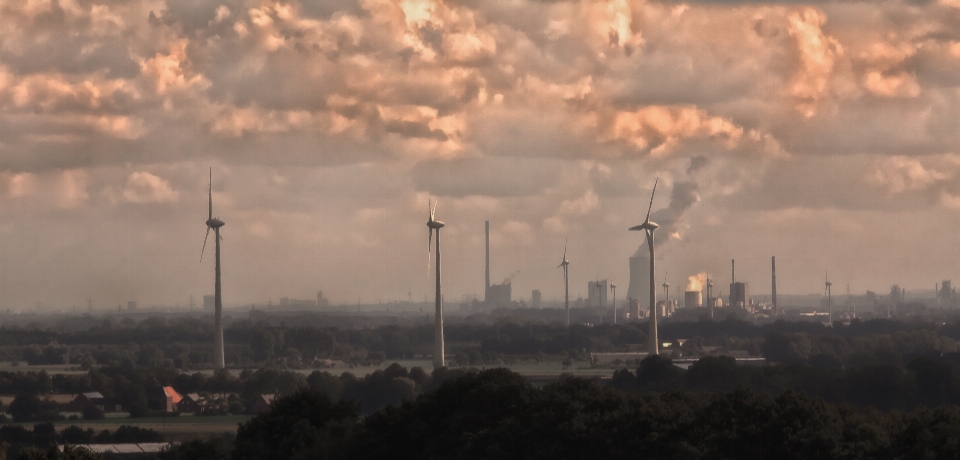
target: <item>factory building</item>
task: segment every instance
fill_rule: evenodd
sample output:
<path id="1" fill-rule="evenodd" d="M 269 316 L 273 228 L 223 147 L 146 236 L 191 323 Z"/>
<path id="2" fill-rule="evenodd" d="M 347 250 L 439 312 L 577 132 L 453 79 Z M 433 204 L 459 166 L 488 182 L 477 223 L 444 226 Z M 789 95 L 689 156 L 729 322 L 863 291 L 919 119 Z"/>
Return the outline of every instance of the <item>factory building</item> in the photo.
<path id="1" fill-rule="evenodd" d="M 650 284 L 650 263 L 649 254 L 645 252 L 645 247 L 641 246 L 635 254 L 629 259 L 630 279 L 627 294 L 627 298 L 630 305 L 630 319 L 642 318 L 649 314 Z M 644 310 L 647 313 L 639 313 Z M 635 302 L 637 311 L 635 311 Z"/>
<path id="2" fill-rule="evenodd" d="M 608 284 L 608 280 L 600 280 L 598 281 L 590 281 L 588 284 L 588 291 L 587 306 L 590 307 L 609 306 L 610 305 L 607 299 Z"/>
<path id="3" fill-rule="evenodd" d="M 729 297 L 731 306 L 736 307 L 745 308 L 750 305 L 749 288 L 748 283 L 742 282 L 734 282 L 730 284 L 730 292 Z"/>

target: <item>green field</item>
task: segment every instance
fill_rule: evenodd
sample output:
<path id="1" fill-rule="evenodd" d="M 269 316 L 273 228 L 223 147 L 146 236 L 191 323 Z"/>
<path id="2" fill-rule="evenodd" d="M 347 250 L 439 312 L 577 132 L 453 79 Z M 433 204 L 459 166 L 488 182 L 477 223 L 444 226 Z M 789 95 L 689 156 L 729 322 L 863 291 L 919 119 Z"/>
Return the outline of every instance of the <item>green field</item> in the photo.
<path id="1" fill-rule="evenodd" d="M 145 418 L 111 417 L 99 420 L 91 421 L 69 420 L 52 422 L 58 431 L 73 425 L 81 427 L 85 430 L 90 428 L 97 432 L 104 430 L 114 431 L 122 425 L 135 426 L 156 431 L 163 434 L 169 440 L 189 440 L 222 433 L 235 433 L 239 424 L 243 423 L 251 419 L 254 415 L 199 416 L 191 415 L 183 415 L 175 417 L 157 417 Z M 30 429 L 35 423 L 18 424 L 10 423 L 4 425 L 20 425 Z"/>
<path id="2" fill-rule="evenodd" d="M 570 369 L 564 369 L 560 362 L 545 362 L 537 364 L 493 365 L 472 367 L 478 369 L 486 369 L 503 367 L 526 376 L 535 377 L 557 376 L 564 372 L 581 377 L 604 376 L 608 377 L 612 375 L 613 369 L 591 368 L 587 362 L 576 362 Z M 347 371 L 358 377 L 364 377 L 378 370 L 382 370 L 395 363 L 407 368 L 420 367 L 429 372 L 433 371 L 432 361 L 423 359 L 385 361 L 377 366 L 347 366 L 328 368 L 284 369 L 308 375 L 317 370 L 325 371 L 337 376 Z M 1 362 L 0 371 L 17 372 L 38 372 L 43 370 L 50 374 L 78 374 L 87 373 L 75 365 L 47 365 L 31 366 L 27 365 L 11 366 L 9 362 Z M 188 371 L 188 373 L 198 372 L 209 375 L 214 374 L 212 369 L 195 371 Z M 235 374 L 240 372 L 244 369 L 231 369 Z"/>

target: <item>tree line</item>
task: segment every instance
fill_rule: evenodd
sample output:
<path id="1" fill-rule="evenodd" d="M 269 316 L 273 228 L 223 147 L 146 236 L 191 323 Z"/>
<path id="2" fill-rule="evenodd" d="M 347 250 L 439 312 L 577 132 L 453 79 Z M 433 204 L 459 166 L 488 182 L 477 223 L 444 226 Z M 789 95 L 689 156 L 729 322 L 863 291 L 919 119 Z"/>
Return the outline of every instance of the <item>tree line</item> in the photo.
<path id="1" fill-rule="evenodd" d="M 731 318 L 723 321 L 665 322 L 659 328 L 661 340 L 672 343 L 676 354 L 698 357 L 714 349 L 740 350 L 778 362 L 806 362 L 819 367 L 895 361 L 902 364 L 931 349 L 951 353 L 959 350 L 960 328 L 957 322 L 942 323 L 875 320 L 824 327 L 821 323 L 780 321 L 759 325 Z M 116 324 L 110 318 L 81 329 L 8 327 L 0 332 L 0 359 L 36 365 L 74 364 L 80 367 L 173 368 L 185 371 L 211 368 L 213 359 L 212 325 L 189 318 L 149 317 L 138 322 L 128 317 Z M 241 319 L 232 321 L 225 331 L 227 364 L 232 367 L 276 367 L 303 368 L 320 367 L 325 359 L 362 365 L 431 354 L 434 334 L 431 325 L 391 325 L 360 329 L 310 325 L 289 327 L 262 320 Z M 646 323 L 592 326 L 523 321 L 506 316 L 493 324 L 451 323 L 445 329 L 449 354 L 459 366 L 484 365 L 523 360 L 586 360 L 590 353 L 637 350 L 646 342 Z"/>
<path id="2" fill-rule="evenodd" d="M 698 392 L 685 390 L 643 392 L 620 389 L 570 377 L 537 389 L 518 374 L 502 369 L 460 374 L 417 397 L 364 416 L 356 401 L 331 399 L 326 393 L 309 387 L 277 400 L 269 411 L 240 426 L 234 442 L 194 440 L 162 454 L 163 459 L 205 458 L 209 459 L 372 458 L 446 458 L 551 459 L 555 458 L 772 459 L 855 459 L 958 458 L 960 451 L 955 435 L 960 429 L 960 408 L 951 405 L 905 412 L 888 412 L 831 404 L 819 398 L 788 390 L 776 396 L 742 387 L 727 391 Z"/>

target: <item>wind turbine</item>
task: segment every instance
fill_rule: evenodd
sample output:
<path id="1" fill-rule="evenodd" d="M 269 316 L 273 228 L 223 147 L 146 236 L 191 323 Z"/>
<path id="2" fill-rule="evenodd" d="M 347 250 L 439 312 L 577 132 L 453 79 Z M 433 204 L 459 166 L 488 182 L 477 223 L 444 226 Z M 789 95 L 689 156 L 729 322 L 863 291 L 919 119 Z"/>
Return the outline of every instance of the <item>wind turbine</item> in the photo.
<path id="1" fill-rule="evenodd" d="M 212 205 L 212 168 L 210 168 L 210 179 L 208 191 L 209 209 L 208 220 L 206 221 L 207 229 L 201 253 L 201 262 L 207 239 L 212 228 L 215 234 L 215 332 L 215 349 L 214 364 L 215 370 L 223 369 L 225 365 L 224 360 L 224 350 L 222 320 L 221 268 L 220 245 L 221 237 L 219 231 L 225 223 L 218 218 L 213 218 Z"/>
<path id="2" fill-rule="evenodd" d="M 832 320 L 832 307 L 831 290 L 832 284 L 828 278 L 828 272 L 825 275 L 825 293 L 827 297 L 828 309 L 828 314 L 829 324 L 832 328 L 833 323 Z"/>
<path id="3" fill-rule="evenodd" d="M 440 230 L 445 224 L 435 219 L 436 202 L 431 205 L 428 199 L 429 218 L 427 224 L 429 230 L 428 239 L 428 271 L 429 269 L 429 258 L 433 235 L 434 230 L 436 230 L 436 288 L 435 321 L 435 343 L 433 364 L 435 368 L 439 369 L 445 366 L 442 306 L 441 281 L 441 263 L 440 240 Z"/>
<path id="4" fill-rule="evenodd" d="M 613 324 L 616 325 L 617 323 L 617 311 L 616 294 L 616 290 L 617 286 L 611 282 L 610 286 L 613 296 Z"/>
<path id="5" fill-rule="evenodd" d="M 664 278 L 664 282 L 662 285 L 663 289 L 664 288 L 665 296 L 665 300 L 668 304 L 669 302 L 669 287 L 671 286 L 666 280 L 666 275 Z"/>
<path id="6" fill-rule="evenodd" d="M 564 279 L 565 287 L 565 300 L 566 322 L 566 326 L 569 327 L 570 326 L 569 303 L 568 268 L 569 262 L 566 257 L 567 249 L 567 242 L 565 238 L 565 244 L 563 256 L 562 261 L 557 268 L 563 268 Z"/>
<path id="7" fill-rule="evenodd" d="M 645 232 L 650 253 L 650 315 L 648 339 L 649 341 L 648 347 L 650 355 L 659 355 L 659 347 L 657 327 L 656 302 L 655 267 L 654 246 L 654 232 L 659 226 L 655 223 L 650 221 L 650 214 L 656 187 L 658 182 L 658 177 L 654 185 L 646 218 L 643 224 L 632 227 L 628 230 L 633 231 L 644 230 Z"/>

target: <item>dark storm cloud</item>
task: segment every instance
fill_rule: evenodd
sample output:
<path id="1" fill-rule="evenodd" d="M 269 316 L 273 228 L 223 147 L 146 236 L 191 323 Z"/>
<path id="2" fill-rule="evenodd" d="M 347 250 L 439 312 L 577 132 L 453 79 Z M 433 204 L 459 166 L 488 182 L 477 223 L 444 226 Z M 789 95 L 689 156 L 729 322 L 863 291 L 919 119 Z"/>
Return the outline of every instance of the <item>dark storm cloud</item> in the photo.
<path id="1" fill-rule="evenodd" d="M 436 129 L 432 129 L 426 124 L 407 121 L 391 121 L 386 123 L 385 128 L 387 132 L 399 134 L 405 137 L 417 138 L 434 139 L 442 142 L 448 140 L 447 136 L 442 130 Z"/>

